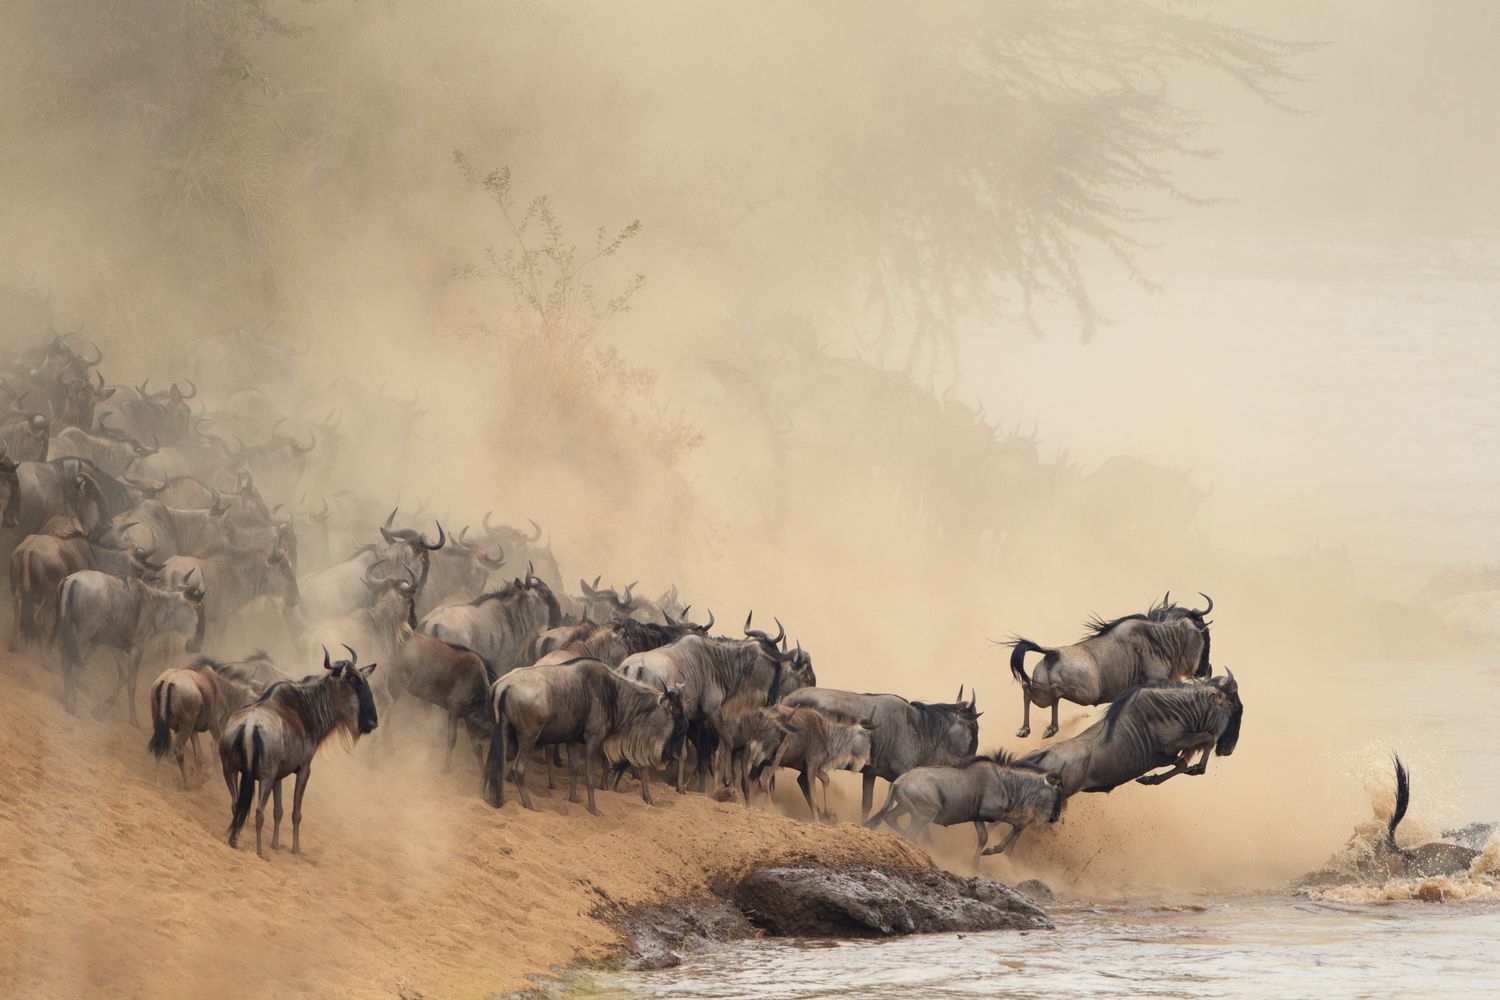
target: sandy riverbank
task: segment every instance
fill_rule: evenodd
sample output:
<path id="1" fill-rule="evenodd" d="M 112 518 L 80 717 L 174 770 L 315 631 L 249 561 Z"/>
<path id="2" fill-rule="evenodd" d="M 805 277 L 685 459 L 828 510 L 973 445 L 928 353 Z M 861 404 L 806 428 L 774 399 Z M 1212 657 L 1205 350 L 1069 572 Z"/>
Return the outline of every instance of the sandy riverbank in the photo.
<path id="1" fill-rule="evenodd" d="M 183 793 L 170 758 L 159 774 L 145 749 L 147 733 L 117 718 L 104 722 L 66 716 L 48 685 L 53 679 L 10 663 L 0 674 L 0 948 L 0 980 L 13 997 L 234 997 L 476 998 L 524 985 L 526 974 L 604 954 L 620 940 L 616 929 L 589 914 L 607 900 L 625 904 L 701 891 L 714 878 L 759 862 L 811 857 L 827 862 L 868 861 L 902 867 L 926 864 L 925 856 L 894 837 L 847 824 L 825 829 L 760 811 L 658 789 L 658 808 L 646 809 L 635 791 L 601 795 L 601 818 L 565 801 L 565 790 L 537 798 L 539 812 L 524 812 L 514 802 L 498 813 L 479 799 L 473 759 L 459 760 L 451 776 L 386 753 L 371 739 L 350 754 L 330 748 L 315 766 L 305 805 L 302 858 L 278 851 L 269 864 L 222 842 L 229 806 L 215 756 L 207 754 L 195 788 Z"/>

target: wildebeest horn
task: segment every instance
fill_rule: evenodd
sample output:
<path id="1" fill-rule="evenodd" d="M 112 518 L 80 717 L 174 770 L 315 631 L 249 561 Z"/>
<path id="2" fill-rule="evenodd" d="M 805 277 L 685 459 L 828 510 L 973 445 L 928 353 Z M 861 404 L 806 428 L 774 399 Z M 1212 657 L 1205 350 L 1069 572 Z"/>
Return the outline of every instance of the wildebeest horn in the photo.
<path id="1" fill-rule="evenodd" d="M 961 684 L 955 701 L 961 703 L 963 700 L 962 696 L 963 692 L 964 686 L 965 685 Z"/>
<path id="2" fill-rule="evenodd" d="M 388 529 L 392 526 L 394 519 L 399 508 L 399 504 L 393 508 L 384 523 L 384 527 Z"/>
<path id="3" fill-rule="evenodd" d="M 330 507 L 325 495 L 322 499 L 322 509 L 317 515 L 313 515 L 314 519 L 321 521 L 326 521 L 330 515 Z"/>
<path id="4" fill-rule="evenodd" d="M 715 622 L 714 615 L 710 608 L 707 622 L 703 627 L 705 631 L 707 631 L 712 628 Z"/>
<path id="5" fill-rule="evenodd" d="M 329 652 L 325 644 L 323 647 L 324 657 L 324 669 L 329 670 L 333 669 Z"/>
<path id="6" fill-rule="evenodd" d="M 586 597 L 593 597 L 594 591 L 587 581 L 582 578 L 580 578 L 579 582 L 582 594 Z"/>
<path id="7" fill-rule="evenodd" d="M 678 623 L 673 617 L 668 609 L 664 607 L 662 610 L 663 617 L 668 625 L 676 626 Z"/>
<path id="8" fill-rule="evenodd" d="M 527 569 L 527 576 L 528 580 L 533 579 L 534 575 L 533 562 L 530 560 L 528 560 Z"/>
<path id="9" fill-rule="evenodd" d="M 497 546 L 497 555 L 489 555 L 488 553 L 481 551 L 478 557 L 482 565 L 489 569 L 498 569 L 504 565 L 505 559 L 505 552 L 502 546 Z M 531 577 L 530 565 L 528 563 L 528 578 Z"/>
<path id="10" fill-rule="evenodd" d="M 89 344 L 94 349 L 96 356 L 94 360 L 90 361 L 85 360 L 80 357 L 80 361 L 83 363 L 85 368 L 91 368 L 95 367 L 101 363 L 103 356 L 101 351 L 97 344 Z"/>
<path id="11" fill-rule="evenodd" d="M 446 542 L 446 536 L 441 522 L 436 522 L 439 534 L 436 544 L 428 542 L 425 535 L 419 535 L 418 537 L 423 547 L 429 551 L 436 551 L 442 549 Z"/>
<path id="12" fill-rule="evenodd" d="M 351 665 L 357 664 L 357 654 L 355 650 L 347 644 L 341 643 L 348 652 L 349 652 Z"/>
<path id="13" fill-rule="evenodd" d="M 785 630 L 783 625 L 779 622 L 779 618 L 773 618 L 773 621 L 775 621 L 779 629 L 778 634 L 772 641 L 773 645 L 780 643 L 785 636 Z"/>
<path id="14" fill-rule="evenodd" d="M 469 530 L 470 526 L 466 524 L 461 530 L 458 536 L 456 536 L 457 541 L 460 545 L 467 546 L 468 544 L 466 540 L 467 533 Z"/>
<path id="15" fill-rule="evenodd" d="M 136 386 L 137 390 L 142 397 L 150 397 L 150 394 L 146 388 L 149 383 L 149 376 L 144 381 Z"/>
<path id="16" fill-rule="evenodd" d="M 191 379 L 185 377 L 184 380 L 193 390 L 191 394 L 183 394 L 179 388 L 178 393 L 182 400 L 190 400 L 196 398 L 198 394 L 198 389 Z M 177 384 L 173 383 L 174 387 Z"/>
<path id="17" fill-rule="evenodd" d="M 1202 618 L 1208 615 L 1213 609 L 1214 603 L 1212 597 L 1200 591 L 1200 596 L 1203 596 L 1207 602 L 1207 606 L 1202 611 L 1194 612 L 1194 617 Z"/>
<path id="18" fill-rule="evenodd" d="M 753 616 L 753 608 L 748 615 L 747 613 L 747 618 L 743 627 L 744 635 L 751 636 L 751 627 Z"/>
<path id="19" fill-rule="evenodd" d="M 496 533 L 496 529 L 490 524 L 490 520 L 493 510 L 486 512 L 482 520 L 482 526 L 488 535 L 492 536 Z"/>
<path id="20" fill-rule="evenodd" d="M 528 538 L 528 542 L 535 542 L 541 539 L 543 532 L 543 530 L 540 525 L 532 519 L 528 518 L 529 523 L 531 523 L 534 529 L 534 534 Z"/>

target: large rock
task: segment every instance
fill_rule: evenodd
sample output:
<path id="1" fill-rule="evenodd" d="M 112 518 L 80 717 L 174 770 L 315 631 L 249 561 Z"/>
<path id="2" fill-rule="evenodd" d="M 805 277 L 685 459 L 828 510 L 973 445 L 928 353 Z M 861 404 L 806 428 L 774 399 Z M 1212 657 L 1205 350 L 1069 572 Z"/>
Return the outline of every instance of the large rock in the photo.
<path id="1" fill-rule="evenodd" d="M 810 865 L 759 866 L 724 890 L 731 900 L 760 929 L 775 936 L 844 937 L 874 937 L 917 933 L 1014 929 L 1050 929 L 1052 925 L 1042 908 L 1006 885 L 985 879 L 959 876 L 939 870 L 905 871 L 878 866 L 861 865 L 833 868 Z"/>

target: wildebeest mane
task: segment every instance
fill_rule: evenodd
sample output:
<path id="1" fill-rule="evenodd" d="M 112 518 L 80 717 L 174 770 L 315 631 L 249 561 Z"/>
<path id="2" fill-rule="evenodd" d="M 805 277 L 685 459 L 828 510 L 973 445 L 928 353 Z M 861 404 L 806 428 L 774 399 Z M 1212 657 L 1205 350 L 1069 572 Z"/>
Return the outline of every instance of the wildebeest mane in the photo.
<path id="1" fill-rule="evenodd" d="M 480 594 L 469 602 L 470 606 L 478 607 L 492 600 L 506 600 L 511 599 L 522 589 L 516 581 L 511 581 L 498 589 Z"/>
<path id="2" fill-rule="evenodd" d="M 956 719 L 964 719 L 966 703 L 927 703 L 916 701 L 908 701 L 909 705 L 915 710 L 917 734 L 925 747 L 937 747 L 948 725 Z M 977 742 L 977 726 L 972 739 Z"/>
<path id="3" fill-rule="evenodd" d="M 954 766 L 961 769 L 967 768 L 980 763 L 992 763 L 1000 766 L 1033 771 L 1040 773 L 1047 773 L 1040 765 L 1018 756 L 1001 748 L 995 748 L 990 751 L 969 756 L 957 762 Z"/>

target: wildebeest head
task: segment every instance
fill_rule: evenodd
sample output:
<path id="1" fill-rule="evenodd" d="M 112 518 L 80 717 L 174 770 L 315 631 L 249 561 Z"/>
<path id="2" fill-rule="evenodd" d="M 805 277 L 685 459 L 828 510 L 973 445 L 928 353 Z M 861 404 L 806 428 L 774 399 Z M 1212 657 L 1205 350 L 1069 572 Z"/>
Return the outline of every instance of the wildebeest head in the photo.
<path id="1" fill-rule="evenodd" d="M 661 763 L 668 764 L 675 762 L 683 749 L 686 737 L 688 722 L 682 697 L 683 685 L 679 683 L 668 687 L 664 682 L 659 682 L 661 690 L 657 703 L 665 710 L 670 721 L 670 727 L 662 745 Z"/>
<path id="2" fill-rule="evenodd" d="M 0 527 L 16 527 L 19 522 L 19 515 L 21 494 L 17 464 L 0 451 L 0 497 L 3 497 L 3 515 L 0 515 Z"/>
<path id="3" fill-rule="evenodd" d="M 186 646 L 188 652 L 195 653 L 201 651 L 206 623 L 203 603 L 206 596 L 201 572 L 195 566 L 183 581 L 180 589 L 169 593 L 165 606 L 165 620 L 158 622 L 159 627 L 166 631 L 191 632 L 191 637 Z"/>
<path id="4" fill-rule="evenodd" d="M 1173 604 L 1170 599 L 1170 592 L 1166 592 L 1160 603 L 1151 606 L 1146 615 L 1147 620 L 1162 622 L 1178 621 L 1191 624 L 1201 634 L 1203 643 L 1195 676 L 1205 679 L 1211 675 L 1210 652 L 1210 623 L 1205 617 L 1212 612 L 1214 605 L 1213 599 L 1209 595 L 1199 592 L 1207 603 L 1203 610 L 1198 610 Z"/>
<path id="5" fill-rule="evenodd" d="M 417 625 L 416 612 L 416 601 L 420 588 L 417 578 L 409 566 L 398 564 L 402 576 L 380 576 L 373 574 L 376 569 L 388 561 L 380 560 L 366 570 L 362 581 L 372 592 L 372 603 L 377 604 L 387 599 L 401 602 L 401 611 L 398 618 L 414 629 Z"/>
<path id="6" fill-rule="evenodd" d="M 593 618 L 597 620 L 606 620 L 611 617 L 628 617 L 640 606 L 640 602 L 633 596 L 633 589 L 638 581 L 634 581 L 625 588 L 623 596 L 616 588 L 599 587 L 601 577 L 597 576 L 591 584 L 581 578 L 579 582 L 584 601 L 584 614 L 586 618 Z"/>
<path id="7" fill-rule="evenodd" d="M 324 669 L 329 671 L 328 681 L 333 685 L 334 697 L 339 716 L 356 718 L 354 736 L 366 735 L 378 726 L 378 715 L 374 698 L 368 679 L 379 664 L 373 663 L 358 667 L 356 651 L 346 644 L 344 648 L 350 653 L 350 659 L 332 662 L 328 650 L 324 646 Z"/>
<path id="8" fill-rule="evenodd" d="M 137 458 L 144 458 L 156 454 L 159 450 L 159 441 L 153 436 L 152 445 L 146 445 L 121 429 L 109 426 L 110 413 L 106 412 L 100 415 L 95 433 L 104 438 L 129 445 Z"/>
<path id="9" fill-rule="evenodd" d="M 300 598 L 294 563 L 279 537 L 266 560 L 273 578 L 277 580 L 284 603 L 287 608 L 293 608 L 298 605 Z"/>
<path id="10" fill-rule="evenodd" d="M 102 376 L 96 369 L 93 373 L 98 382 L 97 387 L 89 381 L 87 375 L 68 369 L 58 372 L 55 377 L 59 407 L 56 414 L 63 422 L 87 431 L 93 426 L 96 404 L 113 396 L 115 388 L 106 388 Z"/>
<path id="11" fill-rule="evenodd" d="M 777 680 L 769 699 L 774 702 L 795 690 L 815 685 L 815 678 L 812 672 L 810 655 L 803 651 L 799 642 L 795 650 L 788 651 L 784 648 L 785 630 L 779 619 L 773 618 L 778 627 L 778 636 L 772 637 L 763 631 L 752 628 L 753 610 L 748 614 L 743 630 L 746 638 L 757 643 L 764 655 L 778 666 Z"/>
<path id="12" fill-rule="evenodd" d="M 148 391 L 149 379 L 136 386 L 141 398 L 155 404 L 165 417 L 164 422 L 170 436 L 170 444 L 188 438 L 192 423 L 192 412 L 188 402 L 196 397 L 198 393 L 196 385 L 189 379 L 184 380 L 192 390 L 191 394 L 184 393 L 175 381 L 168 389 L 155 392 Z"/>
<path id="13" fill-rule="evenodd" d="M 979 734 L 979 719 L 983 713 L 977 710 L 977 693 L 971 689 L 969 701 L 963 700 L 963 685 L 961 685 L 956 701 L 950 704 L 928 706 L 941 712 L 945 720 L 945 728 L 940 745 L 961 756 L 973 756 L 977 750 Z"/>
<path id="14" fill-rule="evenodd" d="M 1238 693 L 1237 683 L 1231 671 L 1226 668 L 1225 676 L 1211 678 L 1209 682 L 1216 690 L 1215 698 L 1220 701 L 1229 710 L 1229 720 L 1225 729 L 1216 742 L 1215 753 L 1219 756 L 1230 756 L 1236 747 L 1240 731 L 1243 713 L 1243 706 Z"/>
<path id="15" fill-rule="evenodd" d="M 394 507 L 379 530 L 387 545 L 394 549 L 404 550 L 408 557 L 400 560 L 403 565 L 414 563 L 421 568 L 416 581 L 417 590 L 425 586 L 430 569 L 431 553 L 442 549 L 448 540 L 441 523 L 437 522 L 438 534 L 436 542 L 431 542 L 423 535 L 413 529 L 393 529 L 392 525 L 398 509 Z"/>

